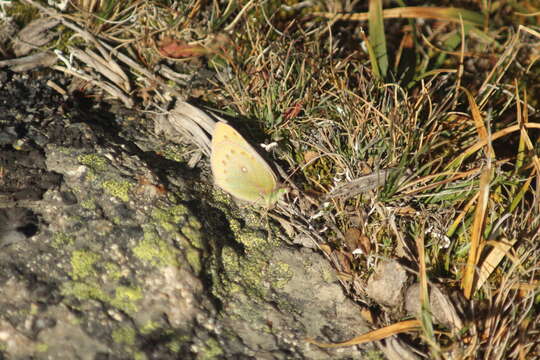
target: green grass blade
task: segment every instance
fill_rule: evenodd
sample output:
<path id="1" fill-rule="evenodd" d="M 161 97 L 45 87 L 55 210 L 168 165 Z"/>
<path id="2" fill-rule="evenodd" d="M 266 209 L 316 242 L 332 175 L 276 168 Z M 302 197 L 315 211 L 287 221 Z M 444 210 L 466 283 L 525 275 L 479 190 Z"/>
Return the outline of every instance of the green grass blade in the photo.
<path id="1" fill-rule="evenodd" d="M 370 0 L 369 5 L 369 41 L 373 50 L 373 58 L 371 52 L 370 55 L 373 64 L 377 66 L 381 78 L 385 78 L 388 70 L 388 58 L 383 18 L 382 3 L 380 0 Z"/>

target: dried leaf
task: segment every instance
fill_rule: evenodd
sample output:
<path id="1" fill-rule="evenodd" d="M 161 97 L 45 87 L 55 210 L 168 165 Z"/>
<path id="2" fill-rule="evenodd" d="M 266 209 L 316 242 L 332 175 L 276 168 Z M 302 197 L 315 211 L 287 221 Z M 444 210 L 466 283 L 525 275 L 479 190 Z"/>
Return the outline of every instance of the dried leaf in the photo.
<path id="1" fill-rule="evenodd" d="M 383 169 L 385 170 L 380 170 L 353 180 L 345 184 L 338 187 L 330 192 L 327 196 L 327 198 L 340 198 L 344 200 L 355 196 L 365 192 L 371 190 L 384 186 L 387 180 L 392 169 Z"/>
<path id="2" fill-rule="evenodd" d="M 13 44 L 13 51 L 17 57 L 25 55 L 36 49 L 49 43 L 57 34 L 48 31 L 56 26 L 61 22 L 57 19 L 51 18 L 41 18 L 31 22 L 17 34 L 16 39 Z"/>
<path id="3" fill-rule="evenodd" d="M 191 45 L 183 41 L 174 39 L 167 38 L 163 40 L 159 45 L 158 49 L 161 55 L 171 58 L 177 58 L 175 59 L 194 57 L 198 57 L 206 55 L 209 51 L 203 46 L 197 44 Z"/>

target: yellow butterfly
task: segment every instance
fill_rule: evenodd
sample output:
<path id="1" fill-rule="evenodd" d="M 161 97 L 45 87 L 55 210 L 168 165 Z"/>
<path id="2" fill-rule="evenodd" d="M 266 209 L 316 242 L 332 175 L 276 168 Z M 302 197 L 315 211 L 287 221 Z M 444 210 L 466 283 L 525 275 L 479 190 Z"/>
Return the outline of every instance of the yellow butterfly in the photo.
<path id="1" fill-rule="evenodd" d="M 231 126 L 222 122 L 218 122 L 215 127 L 212 140 L 211 159 L 211 167 L 214 178 L 215 184 L 236 198 L 256 204 L 272 207 L 287 190 L 279 187 L 276 175 L 267 163 L 247 141 Z"/>

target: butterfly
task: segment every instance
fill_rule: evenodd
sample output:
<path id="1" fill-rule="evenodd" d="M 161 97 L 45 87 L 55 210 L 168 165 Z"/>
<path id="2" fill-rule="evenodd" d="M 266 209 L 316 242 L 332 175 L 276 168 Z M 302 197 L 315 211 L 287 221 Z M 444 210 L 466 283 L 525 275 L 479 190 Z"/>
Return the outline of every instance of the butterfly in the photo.
<path id="1" fill-rule="evenodd" d="M 223 122 L 218 122 L 214 129 L 211 151 L 211 167 L 215 184 L 237 198 L 254 204 L 272 207 L 287 190 L 279 187 L 276 175 L 267 163 L 247 141 L 231 126 Z"/>

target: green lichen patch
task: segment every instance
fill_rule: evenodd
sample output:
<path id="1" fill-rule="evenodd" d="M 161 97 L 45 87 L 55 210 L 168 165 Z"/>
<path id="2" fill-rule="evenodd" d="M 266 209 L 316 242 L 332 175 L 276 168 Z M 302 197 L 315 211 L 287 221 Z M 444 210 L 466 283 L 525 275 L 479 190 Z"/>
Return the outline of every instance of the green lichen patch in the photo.
<path id="1" fill-rule="evenodd" d="M 243 289 L 250 297 L 263 298 L 269 289 L 263 284 L 263 278 L 265 271 L 265 266 L 266 262 L 258 258 L 252 258 L 248 259 L 244 258 L 230 247 L 224 247 L 222 253 L 222 263 L 227 277 L 220 276 L 222 289 L 226 295 Z M 241 279 L 241 285 L 238 287 L 237 279 Z"/>
<path id="2" fill-rule="evenodd" d="M 196 273 L 200 273 L 202 270 L 202 265 L 201 260 L 200 251 L 194 248 L 190 247 L 186 247 L 185 250 L 185 255 L 186 259 L 191 267 L 194 271 Z"/>
<path id="3" fill-rule="evenodd" d="M 137 258 L 145 262 L 158 267 L 170 265 L 174 266 L 178 265 L 177 258 L 177 250 L 170 244 L 159 236 L 151 226 L 144 226 L 144 235 L 142 240 L 133 248 L 133 252 Z"/>
<path id="4" fill-rule="evenodd" d="M 200 230 L 200 225 L 197 221 L 197 224 L 199 226 L 194 226 L 191 224 L 195 221 L 190 221 L 188 225 L 182 226 L 182 227 L 180 231 L 187 239 L 189 239 L 190 244 L 198 249 L 203 249 L 202 238 Z"/>
<path id="5" fill-rule="evenodd" d="M 72 245 L 75 243 L 75 237 L 68 235 L 67 234 L 62 232 L 57 232 L 59 233 L 55 233 L 52 239 L 52 246 L 57 249 L 61 249 Z"/>
<path id="6" fill-rule="evenodd" d="M 49 348 L 49 345 L 44 343 L 37 343 L 35 347 L 36 352 L 41 353 L 47 352 Z"/>
<path id="7" fill-rule="evenodd" d="M 127 181 L 107 180 L 102 183 L 102 186 L 105 192 L 125 202 L 129 202 L 129 194 L 130 190 L 133 186 L 133 184 Z"/>
<path id="8" fill-rule="evenodd" d="M 102 258 L 99 254 L 89 251 L 78 250 L 73 252 L 71 259 L 72 270 L 70 274 L 74 280 L 80 280 L 92 276 L 96 276 L 96 270 L 93 265 Z"/>
<path id="9" fill-rule="evenodd" d="M 164 158 L 175 161 L 180 163 L 185 162 L 185 157 L 186 151 L 185 147 L 177 145 L 171 144 L 164 146 L 163 150 L 162 148 L 161 154 Z"/>
<path id="10" fill-rule="evenodd" d="M 282 289 L 291 280 L 293 275 L 291 272 L 290 265 L 286 263 L 282 262 L 272 262 L 269 267 L 269 271 L 267 273 L 267 278 L 271 283 L 273 288 L 278 289 Z"/>
<path id="11" fill-rule="evenodd" d="M 118 344 L 126 345 L 131 346 L 135 343 L 136 334 L 135 330 L 131 327 L 122 327 L 114 330 L 112 333 L 112 337 L 114 342 Z"/>
<path id="12" fill-rule="evenodd" d="M 213 338 L 210 338 L 205 342 L 204 347 L 200 353 L 198 359 L 201 360 L 210 360 L 219 358 L 223 355 L 223 351 L 219 344 L 217 340 Z"/>
<path id="13" fill-rule="evenodd" d="M 108 263 L 105 263 L 104 267 L 106 271 L 107 275 L 110 279 L 117 280 L 119 279 L 124 275 L 120 266 L 116 264 L 111 262 L 106 262 Z"/>
<path id="14" fill-rule="evenodd" d="M 115 296 L 111 299 L 110 304 L 115 307 L 122 310 L 127 313 L 134 313 L 138 310 L 137 301 L 143 298 L 142 293 L 140 288 L 130 287 L 124 286 L 120 286 L 115 289 Z"/>
<path id="15" fill-rule="evenodd" d="M 132 314 L 138 311 L 137 301 L 142 298 L 142 293 L 139 288 L 122 286 L 116 288 L 114 296 L 111 296 L 104 291 L 98 284 L 74 281 L 64 285 L 62 289 L 62 294 L 66 296 L 72 296 L 81 301 L 96 300 L 105 303 L 126 313 Z"/>
<path id="16" fill-rule="evenodd" d="M 96 205 L 94 201 L 95 200 L 90 199 L 86 199 L 80 202 L 81 206 L 85 209 L 93 211 L 96 209 Z"/>
<path id="17" fill-rule="evenodd" d="M 106 158 L 93 154 L 87 154 L 83 155 L 79 155 L 77 158 L 78 162 L 82 164 L 87 166 L 93 170 L 97 172 L 102 172 L 106 170 L 108 165 L 108 162 Z"/>
<path id="18" fill-rule="evenodd" d="M 62 288 L 62 294 L 65 296 L 72 296 L 81 301 L 86 301 L 90 299 L 104 302 L 108 302 L 109 297 L 101 288 L 94 284 L 90 284 L 82 282 L 74 281 L 65 284 Z"/>
<path id="19" fill-rule="evenodd" d="M 162 209 L 155 209 L 152 213 L 152 218 L 162 227 L 167 231 L 172 232 L 177 232 L 179 227 L 184 223 L 186 218 L 189 213 L 188 209 L 182 205 L 177 205 Z"/>

